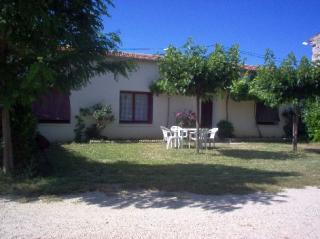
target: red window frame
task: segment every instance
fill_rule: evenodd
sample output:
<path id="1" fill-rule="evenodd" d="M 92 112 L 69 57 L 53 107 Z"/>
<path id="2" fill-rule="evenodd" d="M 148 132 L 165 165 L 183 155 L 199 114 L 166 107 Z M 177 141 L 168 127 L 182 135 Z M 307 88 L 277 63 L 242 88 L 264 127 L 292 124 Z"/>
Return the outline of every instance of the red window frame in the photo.
<path id="1" fill-rule="evenodd" d="M 153 117 L 153 97 L 152 93 L 148 92 L 130 91 L 120 91 L 119 98 L 119 123 L 135 123 L 140 124 L 138 123 L 145 124 L 152 124 Z M 148 113 L 148 119 L 146 120 L 135 120 L 135 96 L 138 94 L 144 94 L 148 96 L 148 109 L 147 107 Z M 130 120 L 121 120 L 121 93 L 130 94 L 132 95 L 132 106 L 131 104 L 132 110 L 132 119 Z"/>

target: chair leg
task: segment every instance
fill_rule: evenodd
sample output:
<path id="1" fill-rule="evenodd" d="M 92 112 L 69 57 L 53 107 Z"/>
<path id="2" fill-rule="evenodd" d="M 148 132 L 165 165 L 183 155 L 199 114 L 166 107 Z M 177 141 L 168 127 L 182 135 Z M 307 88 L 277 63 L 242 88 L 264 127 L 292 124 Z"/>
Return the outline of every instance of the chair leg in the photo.
<path id="1" fill-rule="evenodd" d="M 171 140 L 169 139 L 168 138 L 166 146 L 167 150 L 169 149 L 169 145 Z"/>

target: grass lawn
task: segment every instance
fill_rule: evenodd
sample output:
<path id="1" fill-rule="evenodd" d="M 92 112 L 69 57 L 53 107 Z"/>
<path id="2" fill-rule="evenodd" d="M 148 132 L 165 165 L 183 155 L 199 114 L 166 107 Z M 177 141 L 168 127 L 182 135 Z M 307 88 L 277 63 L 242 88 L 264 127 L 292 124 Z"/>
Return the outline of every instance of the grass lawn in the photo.
<path id="1" fill-rule="evenodd" d="M 165 144 L 153 143 L 116 143 L 112 144 L 69 144 L 52 146 L 48 153 L 48 157 L 52 165 L 53 169 L 51 176 L 31 179 L 6 177 L 0 174 L 0 194 L 42 195 L 40 194 L 53 195 L 98 190 L 107 192 L 116 188 L 127 189 L 155 189 L 180 192 L 184 191 L 203 194 L 248 193 L 258 191 L 275 192 L 284 187 L 301 187 L 309 185 L 320 186 L 320 154 L 319 145 L 300 145 L 300 149 L 298 154 L 291 153 L 291 145 L 280 143 L 259 143 L 227 144 L 218 144 L 216 149 L 212 149 L 197 155 L 194 149 L 165 150 Z"/>

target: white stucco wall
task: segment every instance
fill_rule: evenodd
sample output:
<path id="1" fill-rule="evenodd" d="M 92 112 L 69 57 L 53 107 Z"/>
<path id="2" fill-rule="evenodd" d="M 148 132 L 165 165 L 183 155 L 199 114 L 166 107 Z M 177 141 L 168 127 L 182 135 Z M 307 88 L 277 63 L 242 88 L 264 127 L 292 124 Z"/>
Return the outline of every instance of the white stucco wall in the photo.
<path id="1" fill-rule="evenodd" d="M 151 82 L 159 78 L 158 66 L 155 62 L 139 61 L 137 64 L 137 69 L 129 75 L 128 79 L 118 75 L 115 81 L 113 74 L 109 74 L 95 77 L 91 81 L 86 87 L 78 91 L 72 91 L 70 96 L 71 112 L 71 122 L 68 124 L 39 124 L 39 131 L 51 141 L 72 141 L 74 138 L 74 130 L 76 123 L 75 116 L 79 114 L 80 107 L 88 107 L 100 102 L 107 104 L 111 104 L 113 112 L 116 120 L 105 128 L 102 135 L 112 138 L 122 138 L 126 139 L 135 138 L 161 138 L 160 125 L 166 126 L 167 120 L 168 99 L 166 95 L 153 96 L 153 119 L 152 124 L 127 124 L 119 123 L 119 107 L 120 91 L 132 91 L 149 92 L 149 86 Z M 183 110 L 191 110 L 195 111 L 195 100 L 190 97 L 175 96 L 170 98 L 170 102 L 169 125 L 173 125 L 175 121 L 175 112 Z"/>

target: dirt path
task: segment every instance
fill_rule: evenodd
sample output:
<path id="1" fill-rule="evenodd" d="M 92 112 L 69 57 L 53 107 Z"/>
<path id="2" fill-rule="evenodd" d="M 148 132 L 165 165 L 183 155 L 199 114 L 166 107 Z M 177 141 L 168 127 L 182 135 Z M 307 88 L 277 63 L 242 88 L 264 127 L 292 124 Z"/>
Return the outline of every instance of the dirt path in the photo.
<path id="1" fill-rule="evenodd" d="M 309 187 L 304 189 L 290 189 L 276 195 L 259 193 L 240 196 L 233 195 L 221 196 L 204 196 L 192 194 L 168 193 L 151 191 L 143 192 L 124 192 L 112 195 L 95 192 L 72 196 L 67 196 L 62 199 L 45 197 L 29 202 L 23 202 L 17 198 L 0 198 L 0 238 L 260 238 L 276 239 L 285 238 L 320 238 L 320 189 Z"/>

